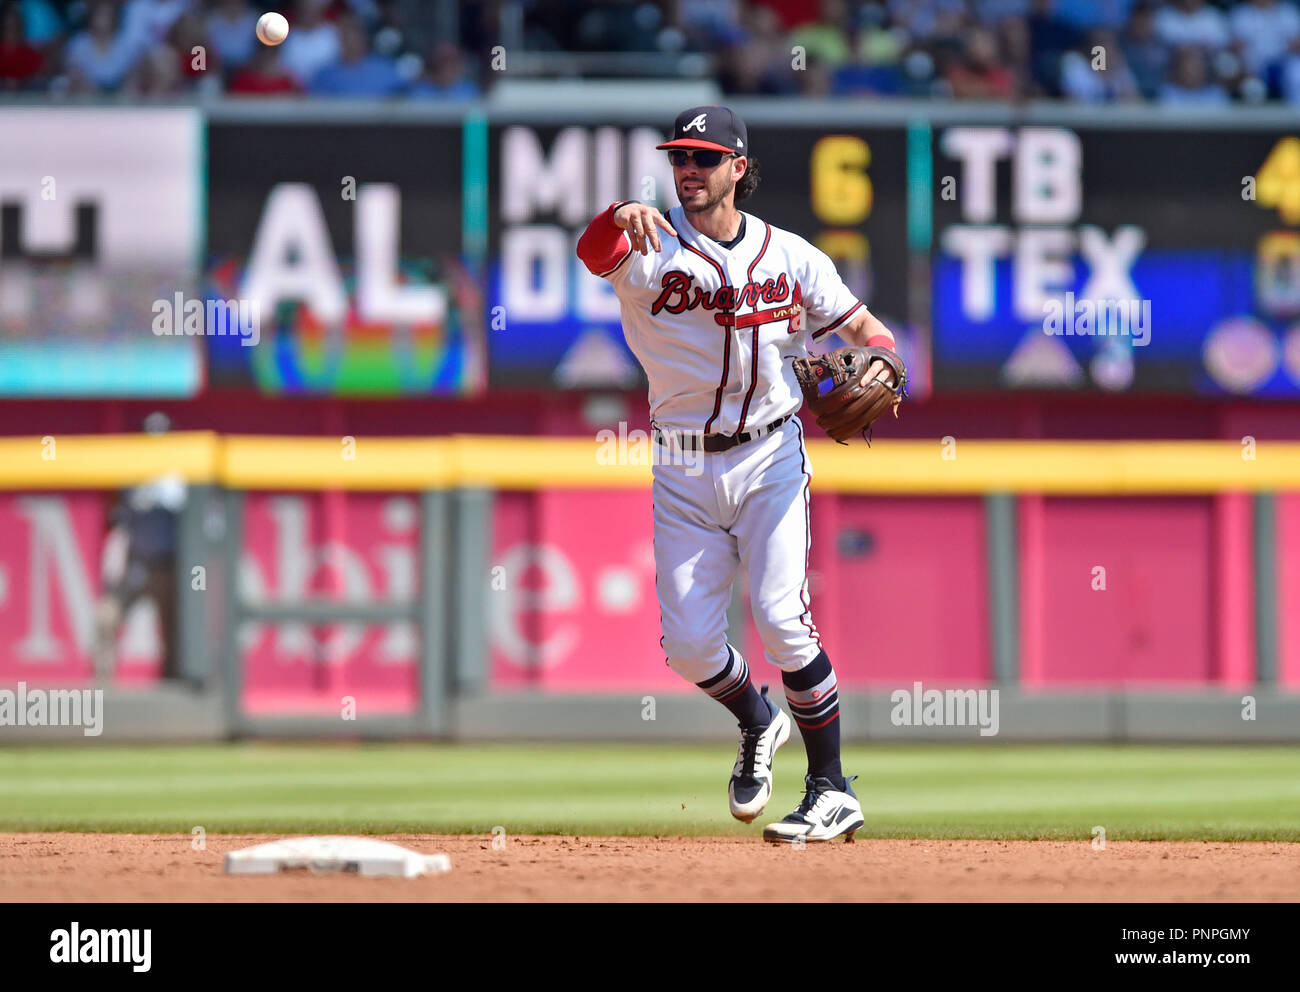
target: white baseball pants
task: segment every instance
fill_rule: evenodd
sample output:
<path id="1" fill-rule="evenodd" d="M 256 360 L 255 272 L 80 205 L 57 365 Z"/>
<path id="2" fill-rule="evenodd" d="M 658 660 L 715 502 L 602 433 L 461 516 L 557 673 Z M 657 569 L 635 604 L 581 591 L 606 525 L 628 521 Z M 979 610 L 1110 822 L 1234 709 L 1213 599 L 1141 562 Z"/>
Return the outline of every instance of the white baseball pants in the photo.
<path id="1" fill-rule="evenodd" d="M 664 649 L 668 665 L 693 684 L 719 674 L 727 662 L 727 615 L 736 568 L 744 566 L 751 606 L 768 661 L 788 672 L 803 668 L 820 653 L 820 637 L 811 619 L 807 576 L 810 541 L 810 465 L 805 451 L 802 426 L 794 416 L 773 433 L 720 453 L 689 452 L 687 465 L 663 449 L 653 467 L 654 545 Z"/>

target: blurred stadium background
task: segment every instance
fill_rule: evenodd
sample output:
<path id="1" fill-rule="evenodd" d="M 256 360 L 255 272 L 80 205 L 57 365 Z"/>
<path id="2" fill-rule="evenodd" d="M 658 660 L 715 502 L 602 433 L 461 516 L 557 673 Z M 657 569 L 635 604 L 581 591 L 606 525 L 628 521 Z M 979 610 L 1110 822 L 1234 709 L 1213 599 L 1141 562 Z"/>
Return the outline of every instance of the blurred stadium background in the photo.
<path id="1" fill-rule="evenodd" d="M 655 146 L 680 108 L 725 100 L 747 119 L 764 180 L 747 209 L 818 244 L 899 339 L 916 378 L 910 400 L 869 449 L 814 442 L 813 611 L 841 677 L 846 733 L 858 739 L 978 739 L 971 728 L 896 726 L 889 694 L 912 686 L 1001 689 L 1000 739 L 1268 741 L 1300 737 L 1300 40 L 1300 9 L 1288 0 L 1231 3 L 1038 0 L 551 2 L 304 2 L 260 8 L 238 0 L 6 1 L 0 17 L 0 686 L 104 687 L 104 740 L 286 736 L 516 738 L 730 739 L 730 721 L 663 665 L 653 584 L 645 383 L 622 340 L 615 300 L 574 256 L 575 240 L 593 214 L 624 195 L 673 206 L 671 172 Z M 1149 304 L 1146 335 L 1045 334 L 1045 309 L 1069 293 Z M 281 9 L 293 30 L 278 50 L 253 39 L 260 9 Z M 81 728 L 0 727 L 0 741 L 81 740 Z M 761 652 L 739 590 L 731 630 L 752 657 Z M 256 324 L 237 301 L 270 300 Z"/>

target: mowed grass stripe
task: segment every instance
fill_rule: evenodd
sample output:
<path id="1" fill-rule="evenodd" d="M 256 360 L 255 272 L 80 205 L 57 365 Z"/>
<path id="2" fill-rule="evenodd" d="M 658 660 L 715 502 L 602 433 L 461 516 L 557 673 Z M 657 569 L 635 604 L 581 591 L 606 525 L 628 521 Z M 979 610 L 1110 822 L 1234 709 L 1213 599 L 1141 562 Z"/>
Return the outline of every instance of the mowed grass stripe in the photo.
<path id="1" fill-rule="evenodd" d="M 692 834 L 747 835 L 757 830 L 735 822 L 727 815 L 725 789 L 733 753 L 726 745 L 435 745 L 240 744 L 157 748 L 92 747 L 12 749 L 0 752 L 0 830 L 72 830 L 188 833 L 193 825 L 217 832 L 487 832 L 497 824 L 513 833 Z M 845 768 L 862 776 L 855 785 L 869 816 L 861 836 L 899 837 L 1088 838 L 1093 825 L 1104 825 L 1110 839 L 1300 839 L 1300 753 L 1288 748 L 1222 747 L 1007 746 L 990 744 L 855 747 L 846 750 Z M 800 794 L 803 758 L 796 739 L 777 758 L 777 791 L 768 813 L 777 818 L 792 808 Z"/>
<path id="2" fill-rule="evenodd" d="M 712 774 L 706 782 L 617 778 L 576 780 L 560 776 L 540 777 L 508 786 L 484 779 L 434 780 L 426 778 L 390 776 L 369 778 L 352 775 L 306 782 L 287 775 L 244 780 L 222 775 L 210 781 L 201 776 L 144 782 L 124 777 L 109 781 L 41 783 L 26 789 L 14 782 L 3 789 L 6 807 L 13 811 L 83 807 L 90 798 L 109 806 L 124 805 L 158 806 L 159 801 L 184 797 L 191 801 L 211 798 L 246 806 L 268 801 L 335 802 L 348 800 L 382 804 L 395 796 L 429 795 L 429 804 L 454 802 L 471 796 L 476 802 L 498 798 L 515 803 L 539 799 L 551 805 L 558 797 L 570 800 L 589 792 L 594 802 L 613 801 L 622 795 L 660 801 L 715 800 L 723 791 Z M 956 814 L 965 811 L 987 810 L 1020 811 L 1077 809 L 1120 802 L 1141 806 L 1221 806 L 1226 803 L 1300 802 L 1300 782 L 1286 778 L 1261 777 L 1247 781 L 1237 778 L 1209 776 L 1196 780 L 1196 790 L 1189 790 L 1184 783 L 1165 782 L 1155 785 L 1135 780 L 1027 790 L 1022 785 L 996 781 L 920 785 L 913 781 L 902 787 L 879 784 L 859 789 L 875 814 L 906 813 Z M 799 787 L 778 778 L 778 794 L 796 800 Z"/>

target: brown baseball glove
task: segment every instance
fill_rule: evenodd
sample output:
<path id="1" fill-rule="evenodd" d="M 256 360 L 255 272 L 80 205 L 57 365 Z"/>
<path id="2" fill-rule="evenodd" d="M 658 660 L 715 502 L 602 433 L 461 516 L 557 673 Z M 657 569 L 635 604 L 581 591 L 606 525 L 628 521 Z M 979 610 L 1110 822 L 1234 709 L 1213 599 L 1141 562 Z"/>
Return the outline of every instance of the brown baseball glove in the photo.
<path id="1" fill-rule="evenodd" d="M 907 381 L 906 369 L 900 356 L 891 348 L 876 346 L 844 347 L 817 358 L 796 358 L 793 363 L 794 372 L 804 396 L 806 407 L 816 415 L 817 422 L 830 437 L 843 444 L 858 434 L 870 442 L 872 424 L 888 410 L 893 410 L 895 417 L 904 394 Z M 883 361 L 891 371 L 893 383 L 876 378 L 863 385 L 861 380 L 875 360 Z"/>

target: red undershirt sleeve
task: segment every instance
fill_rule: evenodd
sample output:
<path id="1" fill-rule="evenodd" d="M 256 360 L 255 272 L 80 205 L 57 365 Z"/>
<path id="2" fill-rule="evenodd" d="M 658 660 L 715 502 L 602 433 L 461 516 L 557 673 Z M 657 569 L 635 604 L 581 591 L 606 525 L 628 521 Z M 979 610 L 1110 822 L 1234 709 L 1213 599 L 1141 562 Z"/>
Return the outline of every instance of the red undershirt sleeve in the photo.
<path id="1" fill-rule="evenodd" d="M 625 200 L 613 204 L 592 220 L 579 240 L 577 246 L 577 254 L 589 271 L 598 276 L 606 276 L 616 269 L 631 252 L 631 243 L 625 232 L 614 223 L 613 215 L 618 208 L 629 202 L 639 202 Z"/>

